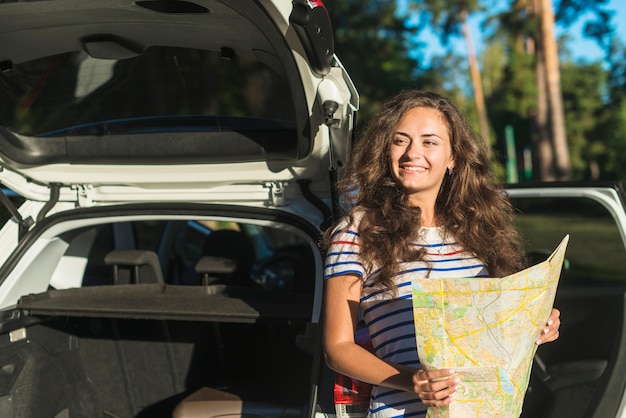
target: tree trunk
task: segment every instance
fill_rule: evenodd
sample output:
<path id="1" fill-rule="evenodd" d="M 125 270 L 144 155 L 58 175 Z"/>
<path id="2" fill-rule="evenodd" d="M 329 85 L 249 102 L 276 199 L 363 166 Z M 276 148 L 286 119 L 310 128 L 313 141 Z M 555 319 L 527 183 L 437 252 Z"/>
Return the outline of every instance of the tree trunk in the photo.
<path id="1" fill-rule="evenodd" d="M 475 102 L 479 119 L 480 134 L 485 142 L 486 149 L 490 153 L 491 148 L 489 131 L 489 127 L 482 84 L 481 75 L 478 65 L 467 20 L 468 11 L 464 10 L 461 13 L 461 20 L 464 37 L 466 42 L 470 73 L 473 86 Z"/>
<path id="2" fill-rule="evenodd" d="M 555 181 L 554 168 L 554 160 L 553 145 L 550 139 L 550 130 L 549 109 L 546 78 L 544 53 L 540 41 L 535 47 L 535 69 L 537 88 L 537 107 L 534 119 L 536 135 L 536 148 L 537 154 L 536 158 L 539 169 L 539 180 L 544 181 Z"/>
<path id="3" fill-rule="evenodd" d="M 560 76 L 558 50 L 554 30 L 555 21 L 552 0 L 541 0 L 540 6 L 542 49 L 544 53 L 547 94 L 549 106 L 550 124 L 555 156 L 554 160 L 556 165 L 555 172 L 557 179 L 562 180 L 567 180 L 571 178 L 571 169 L 569 151 L 566 135 Z"/>

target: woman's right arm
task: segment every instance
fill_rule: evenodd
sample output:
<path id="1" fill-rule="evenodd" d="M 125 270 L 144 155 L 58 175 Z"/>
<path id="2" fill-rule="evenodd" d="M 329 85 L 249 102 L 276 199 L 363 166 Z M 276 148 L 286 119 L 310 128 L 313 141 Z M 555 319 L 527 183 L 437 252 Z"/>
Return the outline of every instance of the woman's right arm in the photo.
<path id="1" fill-rule="evenodd" d="M 345 275 L 325 279 L 324 308 L 324 324 L 323 335 L 325 360 L 328 366 L 335 371 L 364 382 L 417 393 L 427 406 L 446 406 L 453 400 L 451 396 L 456 390 L 458 381 L 451 370 L 446 369 L 431 371 L 425 371 L 384 361 L 356 343 L 354 337 L 359 316 L 359 303 L 362 282 L 359 275 Z M 445 376 L 453 378 L 439 380 Z"/>

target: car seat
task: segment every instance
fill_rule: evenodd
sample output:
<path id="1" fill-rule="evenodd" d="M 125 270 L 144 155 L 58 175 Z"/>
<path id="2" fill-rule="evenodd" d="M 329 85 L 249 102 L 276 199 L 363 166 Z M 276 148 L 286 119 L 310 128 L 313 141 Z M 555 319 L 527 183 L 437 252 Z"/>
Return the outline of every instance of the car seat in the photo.
<path id="1" fill-rule="evenodd" d="M 203 275 L 203 282 L 206 284 L 213 283 L 250 286 L 255 284 L 251 278 L 251 273 L 252 265 L 255 259 L 255 251 L 252 243 L 246 234 L 240 231 L 230 230 L 217 230 L 208 235 L 204 242 L 202 251 L 203 257 L 201 257 L 196 265 L 196 271 Z M 212 278 L 207 279 L 208 275 Z"/>
<path id="2" fill-rule="evenodd" d="M 113 284 L 129 284 L 164 283 L 161 267 L 157 255 L 154 251 L 146 250 L 134 250 L 126 249 L 124 250 L 112 250 L 104 258 L 105 264 L 113 267 L 112 272 L 112 276 Z"/>

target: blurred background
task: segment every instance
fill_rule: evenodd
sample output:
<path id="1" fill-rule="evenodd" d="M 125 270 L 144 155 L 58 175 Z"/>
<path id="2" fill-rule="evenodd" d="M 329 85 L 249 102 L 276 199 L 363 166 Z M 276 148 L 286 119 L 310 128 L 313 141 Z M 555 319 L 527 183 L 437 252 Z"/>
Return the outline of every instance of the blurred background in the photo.
<path id="1" fill-rule="evenodd" d="M 501 180 L 512 183 L 535 181 L 626 179 L 626 1 L 617 0 L 325 0 L 335 33 L 335 51 L 351 76 L 361 96 L 359 124 L 361 130 L 386 98 L 405 88 L 418 88 L 435 91 L 449 97 L 464 111 L 474 128 L 485 140 L 492 151 L 493 164 Z"/>

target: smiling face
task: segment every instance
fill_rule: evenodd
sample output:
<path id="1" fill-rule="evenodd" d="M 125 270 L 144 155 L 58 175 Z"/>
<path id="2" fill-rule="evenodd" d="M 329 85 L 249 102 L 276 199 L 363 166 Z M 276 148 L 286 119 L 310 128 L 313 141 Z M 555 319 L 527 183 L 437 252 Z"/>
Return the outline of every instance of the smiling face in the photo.
<path id="1" fill-rule="evenodd" d="M 445 123 L 443 114 L 439 111 L 432 108 L 418 107 L 407 111 L 400 120 L 396 128 L 390 151 L 390 170 L 394 178 L 406 191 L 409 195 L 409 201 L 412 205 L 420 207 L 424 213 L 434 212 L 435 201 L 447 170 L 454 167 L 449 131 Z"/>

